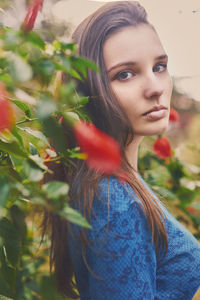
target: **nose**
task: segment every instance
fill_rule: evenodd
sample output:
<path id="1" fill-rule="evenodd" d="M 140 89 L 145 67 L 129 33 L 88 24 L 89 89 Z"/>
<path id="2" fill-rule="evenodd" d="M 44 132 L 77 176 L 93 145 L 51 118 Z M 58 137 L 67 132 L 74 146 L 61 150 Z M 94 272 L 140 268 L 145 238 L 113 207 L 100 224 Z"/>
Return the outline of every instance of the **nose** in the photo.
<path id="1" fill-rule="evenodd" d="M 164 87 L 162 82 L 157 73 L 153 72 L 149 72 L 151 73 L 146 76 L 144 86 L 145 86 L 144 93 L 145 98 L 150 99 L 157 99 L 162 95 L 164 91 Z"/>

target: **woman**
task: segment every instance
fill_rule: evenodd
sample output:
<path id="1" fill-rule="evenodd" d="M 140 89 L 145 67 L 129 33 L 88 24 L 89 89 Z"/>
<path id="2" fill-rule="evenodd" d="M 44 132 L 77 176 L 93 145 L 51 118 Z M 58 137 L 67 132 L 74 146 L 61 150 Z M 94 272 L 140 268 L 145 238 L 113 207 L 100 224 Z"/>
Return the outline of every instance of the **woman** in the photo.
<path id="1" fill-rule="evenodd" d="M 52 242 L 51 263 L 55 270 L 58 288 L 61 293 L 75 298 L 73 275 L 74 273 L 81 300 L 137 300 L 141 299 L 146 300 L 188 300 L 192 298 L 200 285 L 200 247 L 197 241 L 167 210 L 160 202 L 139 175 L 137 165 L 139 144 L 144 136 L 162 134 L 168 126 L 170 102 L 172 90 L 172 81 L 167 69 L 167 55 L 153 26 L 148 22 L 145 10 L 138 2 L 126 1 L 119 1 L 104 5 L 80 24 L 73 35 L 73 40 L 77 42 L 80 55 L 92 60 L 101 68 L 101 74 L 88 70 L 88 76 L 86 81 L 78 86 L 79 91 L 91 99 L 86 108 L 96 127 L 115 138 L 120 146 L 123 160 L 121 169 L 128 174 L 128 180 L 124 184 L 114 176 L 105 176 L 89 169 L 84 161 L 78 161 L 72 177 L 65 169 L 61 180 L 71 180 L 70 198 L 72 206 L 80 210 L 89 221 L 93 228 L 87 230 L 71 223 L 65 222 L 54 216 L 49 216 L 49 221 L 52 225 Z"/>

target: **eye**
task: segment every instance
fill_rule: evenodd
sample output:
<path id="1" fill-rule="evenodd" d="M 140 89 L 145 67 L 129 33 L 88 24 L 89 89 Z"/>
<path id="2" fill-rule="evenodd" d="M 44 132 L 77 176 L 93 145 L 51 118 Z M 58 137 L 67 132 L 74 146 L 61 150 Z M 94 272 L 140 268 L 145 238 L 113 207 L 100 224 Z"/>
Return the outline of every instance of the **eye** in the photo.
<path id="1" fill-rule="evenodd" d="M 124 70 L 126 71 L 122 71 L 117 74 L 117 75 L 113 78 L 118 80 L 120 81 L 124 81 L 128 80 L 133 76 L 133 72 L 128 70 Z"/>
<path id="2" fill-rule="evenodd" d="M 154 67 L 153 71 L 161 73 L 159 72 L 161 72 L 165 71 L 167 68 L 167 64 L 160 63 L 158 64 Z"/>

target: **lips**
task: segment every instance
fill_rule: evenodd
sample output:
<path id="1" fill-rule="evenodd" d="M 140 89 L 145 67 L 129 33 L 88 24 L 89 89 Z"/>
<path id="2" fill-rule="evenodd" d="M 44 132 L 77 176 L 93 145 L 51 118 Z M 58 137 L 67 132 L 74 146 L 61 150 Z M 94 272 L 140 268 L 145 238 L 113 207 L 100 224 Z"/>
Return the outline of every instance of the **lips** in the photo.
<path id="1" fill-rule="evenodd" d="M 164 106 L 162 105 L 158 105 L 156 106 L 155 106 L 151 109 L 143 114 L 144 116 L 150 114 L 150 113 L 159 111 L 163 110 L 167 110 L 168 109 Z"/>

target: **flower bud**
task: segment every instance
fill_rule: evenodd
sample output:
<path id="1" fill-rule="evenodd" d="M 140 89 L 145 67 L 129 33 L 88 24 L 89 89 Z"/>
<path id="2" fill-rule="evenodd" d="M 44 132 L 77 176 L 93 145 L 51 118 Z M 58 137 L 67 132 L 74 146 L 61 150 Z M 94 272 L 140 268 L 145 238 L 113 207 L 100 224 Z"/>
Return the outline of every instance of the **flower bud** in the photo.
<path id="1" fill-rule="evenodd" d="M 169 158 L 172 154 L 172 152 L 169 140 L 165 137 L 164 136 L 162 137 L 157 138 L 155 142 L 154 141 L 153 150 L 154 152 L 159 158 L 164 159 Z"/>
<path id="2" fill-rule="evenodd" d="M 179 117 L 180 119 L 178 112 L 172 108 L 170 108 L 170 112 L 169 119 L 170 122 L 175 122 L 179 121 Z"/>
<path id="3" fill-rule="evenodd" d="M 7 94 L 5 86 L 1 83 L 0 86 L 0 132 L 5 130 L 7 129 L 11 131 L 15 123 L 15 117 L 14 113 L 13 108 L 10 102 L 7 98 Z"/>
<path id="4" fill-rule="evenodd" d="M 86 162 L 90 168 L 98 171 L 105 174 L 112 174 L 120 168 L 121 162 L 122 160 L 119 145 L 113 138 L 97 129 L 93 124 L 81 121 L 77 121 L 74 126 L 74 132 L 78 143 L 83 151 L 87 153 L 87 157 Z"/>
<path id="5" fill-rule="evenodd" d="M 22 29 L 25 31 L 31 31 L 33 29 L 37 15 L 39 10 L 41 11 L 43 3 L 43 0 L 32 0 L 29 4 L 28 6 L 26 15 L 24 21 L 22 25 Z"/>

